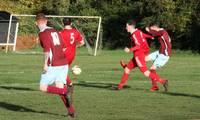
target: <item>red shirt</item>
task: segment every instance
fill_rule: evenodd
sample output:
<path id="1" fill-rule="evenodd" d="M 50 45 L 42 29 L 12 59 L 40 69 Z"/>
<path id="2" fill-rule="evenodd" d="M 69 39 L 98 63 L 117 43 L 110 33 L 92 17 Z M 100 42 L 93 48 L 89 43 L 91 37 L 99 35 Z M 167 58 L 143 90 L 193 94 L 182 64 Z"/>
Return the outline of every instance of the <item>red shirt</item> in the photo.
<path id="1" fill-rule="evenodd" d="M 171 51 L 172 45 L 171 44 L 171 40 L 166 30 L 163 29 L 158 31 L 152 30 L 150 29 L 149 33 L 150 33 L 155 36 L 160 37 L 158 39 L 160 44 L 159 53 L 169 56 L 171 55 Z"/>
<path id="2" fill-rule="evenodd" d="M 47 27 L 47 28 L 39 33 L 39 37 L 41 46 L 43 47 L 43 51 L 45 52 L 49 52 L 51 54 L 48 61 L 48 65 L 55 66 L 60 66 L 65 65 L 67 64 L 66 57 L 64 53 L 65 53 L 64 50 L 66 48 L 64 44 L 60 35 L 55 29 Z"/>
<path id="3" fill-rule="evenodd" d="M 140 30 L 136 29 L 131 35 L 132 43 L 131 41 L 132 46 L 133 47 L 129 49 L 134 52 L 134 55 L 138 55 L 144 53 L 145 55 L 149 54 L 149 52 L 150 50 L 147 42 L 146 39 L 147 38 L 149 37 L 152 38 L 152 36 L 145 34 Z"/>
<path id="4" fill-rule="evenodd" d="M 67 48 L 66 53 L 67 57 L 74 58 L 75 56 L 76 50 L 76 46 L 77 42 L 79 42 L 83 41 L 83 38 L 78 30 L 74 28 L 70 29 L 65 29 L 60 32 L 64 41 L 65 44 Z"/>

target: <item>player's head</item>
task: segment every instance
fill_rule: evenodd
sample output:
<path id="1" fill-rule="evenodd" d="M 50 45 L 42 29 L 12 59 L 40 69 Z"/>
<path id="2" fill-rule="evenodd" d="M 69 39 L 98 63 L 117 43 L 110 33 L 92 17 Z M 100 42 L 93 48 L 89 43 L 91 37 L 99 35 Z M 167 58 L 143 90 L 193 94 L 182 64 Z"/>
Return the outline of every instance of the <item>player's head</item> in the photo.
<path id="1" fill-rule="evenodd" d="M 39 28 L 40 30 L 45 27 L 46 27 L 47 23 L 47 18 L 46 18 L 44 13 L 38 13 L 36 16 L 36 24 Z"/>
<path id="2" fill-rule="evenodd" d="M 126 24 L 126 28 L 127 32 L 131 32 L 130 33 L 135 29 L 136 21 L 134 20 L 128 20 Z"/>
<path id="3" fill-rule="evenodd" d="M 149 27 L 151 30 L 156 30 L 160 29 L 159 24 L 155 23 L 151 23 Z"/>
<path id="4" fill-rule="evenodd" d="M 36 22 L 47 22 L 47 18 L 46 18 L 44 13 L 38 13 L 36 16 Z"/>
<path id="5" fill-rule="evenodd" d="M 71 23 L 71 19 L 66 17 L 66 18 L 63 19 L 63 22 L 64 26 L 71 25 L 72 21 Z"/>

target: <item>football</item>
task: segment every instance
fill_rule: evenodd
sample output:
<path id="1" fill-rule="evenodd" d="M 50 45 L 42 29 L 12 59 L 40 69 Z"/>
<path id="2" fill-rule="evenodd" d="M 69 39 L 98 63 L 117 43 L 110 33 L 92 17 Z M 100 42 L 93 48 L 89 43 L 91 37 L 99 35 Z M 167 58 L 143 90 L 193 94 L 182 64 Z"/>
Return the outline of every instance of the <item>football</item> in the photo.
<path id="1" fill-rule="evenodd" d="M 72 73 L 75 75 L 80 75 L 82 71 L 81 72 L 81 68 L 77 65 L 76 65 L 72 67 Z"/>

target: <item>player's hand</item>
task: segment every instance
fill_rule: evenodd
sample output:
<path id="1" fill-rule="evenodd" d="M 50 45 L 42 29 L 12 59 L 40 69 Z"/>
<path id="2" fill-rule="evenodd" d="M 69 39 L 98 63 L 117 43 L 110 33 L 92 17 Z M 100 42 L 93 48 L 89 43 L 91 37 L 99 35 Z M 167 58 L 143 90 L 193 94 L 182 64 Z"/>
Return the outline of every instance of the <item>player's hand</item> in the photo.
<path id="1" fill-rule="evenodd" d="M 125 47 L 124 51 L 127 53 L 131 52 L 130 51 L 130 49 L 126 47 Z"/>
<path id="2" fill-rule="evenodd" d="M 41 73 L 45 74 L 46 73 L 48 69 L 48 65 L 46 64 L 44 64 L 43 68 L 43 72 Z"/>
<path id="3" fill-rule="evenodd" d="M 145 29 L 148 33 L 150 31 L 149 28 L 150 27 L 146 27 Z"/>

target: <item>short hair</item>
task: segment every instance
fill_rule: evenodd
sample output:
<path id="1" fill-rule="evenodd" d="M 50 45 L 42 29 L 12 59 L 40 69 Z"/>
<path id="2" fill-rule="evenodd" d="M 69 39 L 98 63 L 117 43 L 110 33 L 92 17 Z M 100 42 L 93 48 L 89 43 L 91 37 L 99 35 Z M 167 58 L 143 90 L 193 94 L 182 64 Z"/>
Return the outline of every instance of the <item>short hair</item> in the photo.
<path id="1" fill-rule="evenodd" d="M 63 24 L 66 26 L 67 25 L 71 25 L 71 19 L 69 18 L 64 18 L 63 20 Z"/>
<path id="2" fill-rule="evenodd" d="M 154 23 L 150 23 L 149 26 L 149 27 L 154 26 L 159 27 L 160 26 L 159 23 L 155 22 Z"/>
<path id="3" fill-rule="evenodd" d="M 132 25 L 135 26 L 136 25 L 136 21 L 132 19 L 130 20 L 128 20 L 127 23 L 128 25 Z"/>
<path id="4" fill-rule="evenodd" d="M 44 13 L 38 13 L 36 16 L 36 20 L 47 20 L 47 18 L 46 18 Z"/>

